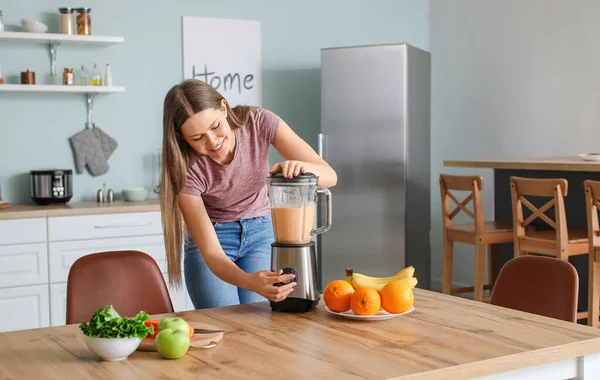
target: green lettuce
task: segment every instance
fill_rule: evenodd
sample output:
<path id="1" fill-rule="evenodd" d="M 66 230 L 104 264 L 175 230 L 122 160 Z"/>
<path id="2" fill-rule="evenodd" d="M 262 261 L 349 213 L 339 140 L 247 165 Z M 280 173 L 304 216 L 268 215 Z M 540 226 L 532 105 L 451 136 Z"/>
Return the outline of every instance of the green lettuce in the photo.
<path id="1" fill-rule="evenodd" d="M 81 323 L 79 327 L 85 336 L 103 338 L 127 338 L 134 337 L 142 339 L 146 338 L 149 334 L 153 334 L 154 330 L 153 326 L 145 326 L 144 321 L 149 320 L 150 316 L 145 312 L 141 311 L 132 319 L 125 317 L 121 317 L 111 304 L 94 312 L 89 322 Z"/>

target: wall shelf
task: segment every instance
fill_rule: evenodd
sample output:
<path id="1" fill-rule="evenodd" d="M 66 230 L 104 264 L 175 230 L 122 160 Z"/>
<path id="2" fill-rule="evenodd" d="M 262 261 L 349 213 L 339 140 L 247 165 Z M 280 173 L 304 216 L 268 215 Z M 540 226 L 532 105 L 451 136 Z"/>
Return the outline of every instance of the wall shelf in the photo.
<path id="1" fill-rule="evenodd" d="M 56 67 L 57 49 L 62 44 L 108 46 L 109 45 L 120 44 L 124 42 L 124 38 L 120 36 L 73 35 L 54 33 L 3 32 L 0 32 L 0 42 L 47 44 L 50 50 L 51 68 L 52 75 L 56 77 Z M 86 94 L 87 100 L 87 125 L 91 127 L 93 125 L 92 116 L 95 97 L 99 94 L 105 94 L 125 92 L 125 87 L 113 86 L 109 87 L 105 86 L 88 86 L 46 85 L 0 84 L 0 93 L 17 92 L 60 93 L 71 93 Z"/>
<path id="2" fill-rule="evenodd" d="M 119 44 L 124 42 L 124 37 L 118 36 L 107 36 L 85 35 L 70 35 L 54 33 L 39 33 L 17 32 L 0 32 L 0 41 L 4 40 L 8 41 L 29 42 L 42 44 L 61 43 L 77 44 L 100 45 L 104 45 Z"/>
<path id="3" fill-rule="evenodd" d="M 70 35 L 55 33 L 39 33 L 17 32 L 0 32 L 0 42 L 6 41 L 11 42 L 27 43 L 48 44 L 50 49 L 51 69 L 52 76 L 56 76 L 56 70 L 57 48 L 63 43 L 67 44 L 98 45 L 107 45 L 120 44 L 124 42 L 124 37 L 118 36 L 75 35 Z"/>
<path id="4" fill-rule="evenodd" d="M 120 87 L 112 86 L 114 87 L 100 86 L 86 86 L 64 85 L 39 85 L 37 84 L 33 85 L 11 84 L 0 84 L 0 92 L 37 92 L 48 93 L 52 92 L 93 94 L 108 93 L 116 93 L 125 92 L 125 87 Z"/>

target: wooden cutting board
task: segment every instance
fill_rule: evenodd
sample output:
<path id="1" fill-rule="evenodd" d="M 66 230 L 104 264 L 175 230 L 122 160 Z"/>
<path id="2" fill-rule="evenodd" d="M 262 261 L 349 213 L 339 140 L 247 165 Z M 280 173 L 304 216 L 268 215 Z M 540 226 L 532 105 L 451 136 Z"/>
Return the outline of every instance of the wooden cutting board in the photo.
<path id="1" fill-rule="evenodd" d="M 202 333 L 196 334 L 191 338 L 190 343 L 190 348 L 205 348 L 213 343 L 217 343 L 223 339 L 223 331 L 218 333 L 210 333 L 212 334 Z M 155 346 L 154 339 L 148 338 L 143 339 L 138 348 L 137 351 L 157 351 Z M 223 329 L 216 326 L 203 323 L 195 322 L 189 322 L 187 323 L 196 329 Z"/>

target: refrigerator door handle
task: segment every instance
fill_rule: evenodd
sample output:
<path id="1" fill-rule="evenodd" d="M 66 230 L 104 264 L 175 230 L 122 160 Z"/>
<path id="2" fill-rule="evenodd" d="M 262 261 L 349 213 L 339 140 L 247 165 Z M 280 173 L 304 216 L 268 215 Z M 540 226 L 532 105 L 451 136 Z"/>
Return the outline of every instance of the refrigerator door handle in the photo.
<path id="1" fill-rule="evenodd" d="M 323 159 L 325 159 L 324 144 L 325 146 L 325 136 L 323 133 L 319 133 L 318 136 L 318 155 Z"/>

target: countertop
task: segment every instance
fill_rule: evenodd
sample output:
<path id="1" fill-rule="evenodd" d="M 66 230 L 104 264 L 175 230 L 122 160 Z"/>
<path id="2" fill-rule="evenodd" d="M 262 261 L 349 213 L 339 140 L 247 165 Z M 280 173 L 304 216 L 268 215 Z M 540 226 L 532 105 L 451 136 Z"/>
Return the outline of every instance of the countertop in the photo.
<path id="1" fill-rule="evenodd" d="M 89 215 L 98 214 L 127 213 L 139 212 L 160 211 L 159 199 L 151 199 L 151 200 L 131 202 L 121 201 L 114 201 L 113 203 L 79 202 L 69 203 L 61 205 L 50 205 L 46 206 L 30 205 L 12 205 L 8 208 L 4 209 L 0 209 L 0 220 L 9 219 L 35 218 L 61 216 Z"/>
<path id="2" fill-rule="evenodd" d="M 565 157 L 532 158 L 518 159 L 479 160 L 444 160 L 444 166 L 449 167 L 480 168 L 507 169 L 540 170 L 553 170 L 572 171 L 595 172 L 600 172 L 600 161 L 585 161 L 581 158 L 577 156 L 569 156 Z"/>
<path id="3" fill-rule="evenodd" d="M 38 379 L 41 373 L 45 379 L 63 379 L 66 373 L 80 379 L 168 378 L 277 379 L 292 377 L 311 379 L 388 379 L 415 380 L 468 379 L 568 360 L 600 352 L 600 330 L 585 326 L 415 288 L 415 311 L 386 321 L 354 321 L 331 315 L 326 311 L 322 300 L 315 311 L 301 314 L 273 313 L 267 302 L 168 314 L 180 316 L 186 320 L 207 323 L 225 329 L 224 338 L 212 349 L 191 349 L 182 359 L 165 361 L 155 352 L 135 352 L 126 360 L 119 362 L 102 362 L 88 350 L 77 325 L 64 326 L 0 333 L 0 379 Z M 167 314 L 152 317 L 157 320 Z"/>

